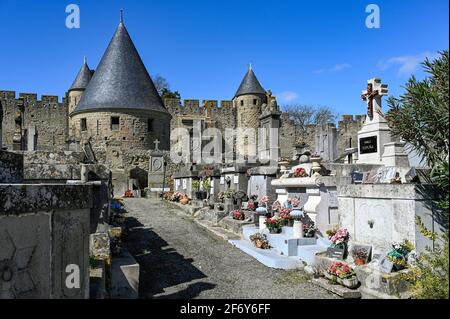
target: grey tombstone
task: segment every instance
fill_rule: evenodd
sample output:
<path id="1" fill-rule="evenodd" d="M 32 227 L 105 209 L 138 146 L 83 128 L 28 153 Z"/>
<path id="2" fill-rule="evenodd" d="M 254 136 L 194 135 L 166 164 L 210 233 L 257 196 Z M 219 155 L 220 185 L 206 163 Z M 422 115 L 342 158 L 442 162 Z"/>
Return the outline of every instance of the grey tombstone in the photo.
<path id="1" fill-rule="evenodd" d="M 163 152 L 159 148 L 160 143 L 158 139 L 154 141 L 155 146 L 154 150 L 150 152 L 149 161 L 148 186 L 151 191 L 162 191 L 163 184 L 164 174 L 164 156 Z"/>

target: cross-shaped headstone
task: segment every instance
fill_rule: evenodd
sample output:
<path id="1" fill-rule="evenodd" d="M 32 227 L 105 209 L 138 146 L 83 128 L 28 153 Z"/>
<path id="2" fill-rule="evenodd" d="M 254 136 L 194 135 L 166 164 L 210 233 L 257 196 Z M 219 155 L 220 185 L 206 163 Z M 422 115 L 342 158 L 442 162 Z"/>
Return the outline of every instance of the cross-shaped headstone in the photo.
<path id="1" fill-rule="evenodd" d="M 155 146 L 155 150 L 154 148 L 155 151 L 159 151 L 159 144 L 161 143 L 157 138 L 154 142 Z"/>
<path id="2" fill-rule="evenodd" d="M 372 119 L 375 111 L 377 112 L 381 112 L 381 97 L 388 95 L 388 84 L 382 84 L 381 78 L 372 78 L 368 82 L 367 90 L 362 92 L 361 98 L 368 103 L 368 108 L 367 115 Z M 374 99 L 378 102 L 374 110 Z"/>

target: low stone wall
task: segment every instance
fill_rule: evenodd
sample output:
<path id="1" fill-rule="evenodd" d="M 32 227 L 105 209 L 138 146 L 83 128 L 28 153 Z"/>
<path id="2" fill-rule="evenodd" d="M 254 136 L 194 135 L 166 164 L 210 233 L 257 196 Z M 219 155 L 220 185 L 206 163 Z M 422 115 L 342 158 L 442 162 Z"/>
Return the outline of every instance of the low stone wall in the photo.
<path id="1" fill-rule="evenodd" d="M 435 189 L 433 185 L 400 184 L 363 184 L 361 185 L 341 185 L 338 189 L 338 196 L 340 225 L 349 230 L 352 242 L 374 246 L 374 250 L 385 252 L 389 250 L 393 242 L 401 242 L 406 239 L 413 243 L 419 252 L 424 250 L 426 246 L 432 247 L 433 243 L 422 235 L 416 225 L 416 217 L 420 217 L 426 226 L 432 230 L 439 231 L 440 227 L 437 214 L 433 202 Z"/>
<path id="2" fill-rule="evenodd" d="M 0 151 L 0 183 L 15 183 L 22 182 L 23 178 L 23 165 L 22 156 L 23 155 L 4 151 Z"/>
<path id="3" fill-rule="evenodd" d="M 88 185 L 67 186 L 63 185 L 0 185 L 0 268 L 3 274 L 0 278 L 0 299 L 23 298 L 41 299 L 56 298 L 89 298 L 89 232 L 90 214 L 93 203 L 92 194 L 92 186 Z"/>

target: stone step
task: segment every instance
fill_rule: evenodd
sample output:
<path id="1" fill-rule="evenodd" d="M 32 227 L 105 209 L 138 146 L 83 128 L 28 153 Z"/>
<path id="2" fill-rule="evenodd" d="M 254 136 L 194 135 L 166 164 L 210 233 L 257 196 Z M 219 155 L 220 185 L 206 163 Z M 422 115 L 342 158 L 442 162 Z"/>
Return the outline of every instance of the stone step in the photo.
<path id="1" fill-rule="evenodd" d="M 327 279 L 323 278 L 315 278 L 311 281 L 318 286 L 323 288 L 345 299 L 361 299 L 361 292 L 357 289 L 350 289 L 338 284 L 334 285 L 330 283 Z"/>
<path id="2" fill-rule="evenodd" d="M 238 235 L 227 230 L 208 220 L 194 219 L 194 222 L 198 224 L 201 227 L 207 230 L 215 236 L 226 241 L 239 239 L 242 238 Z"/>
<path id="3" fill-rule="evenodd" d="M 266 266 L 271 268 L 288 270 L 291 269 L 304 269 L 304 264 L 299 258 L 295 257 L 289 257 L 281 255 L 276 249 L 270 249 L 266 250 L 257 248 L 250 241 L 246 240 L 230 240 L 229 242 L 234 246 L 247 254 L 251 256 Z"/>
<path id="4" fill-rule="evenodd" d="M 124 248 L 122 252 L 121 256 L 113 257 L 111 265 L 111 290 L 110 295 L 112 299 L 137 299 L 139 296 L 139 283 L 140 267 L 134 258 L 128 250 Z"/>

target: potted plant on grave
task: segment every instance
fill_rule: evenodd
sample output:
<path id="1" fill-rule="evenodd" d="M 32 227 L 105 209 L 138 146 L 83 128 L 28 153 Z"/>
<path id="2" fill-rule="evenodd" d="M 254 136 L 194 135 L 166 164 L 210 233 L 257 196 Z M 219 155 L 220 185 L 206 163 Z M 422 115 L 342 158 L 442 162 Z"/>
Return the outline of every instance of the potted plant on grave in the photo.
<path id="1" fill-rule="evenodd" d="M 265 234 L 257 233 L 255 234 L 250 236 L 249 238 L 250 240 L 257 248 L 262 249 L 270 249 L 271 247 L 267 239 L 267 237 Z"/>
<path id="2" fill-rule="evenodd" d="M 399 271 L 404 269 L 407 268 L 407 258 L 409 253 L 413 250 L 414 250 L 414 246 L 409 241 L 405 240 L 404 242 L 400 243 L 395 243 L 392 245 L 392 249 L 388 254 L 386 258 L 393 263 L 393 270 L 395 271 Z"/>
<path id="3" fill-rule="evenodd" d="M 267 209 L 267 203 L 268 205 L 269 200 L 268 196 L 263 196 L 260 200 L 260 201 Z"/>
<path id="4" fill-rule="evenodd" d="M 353 289 L 357 288 L 359 283 L 356 274 L 352 268 L 348 264 L 341 262 L 337 261 L 332 263 L 330 267 L 324 272 L 324 276 L 333 284 L 340 284 L 348 288 Z"/>
<path id="5" fill-rule="evenodd" d="M 311 221 L 307 224 L 303 224 L 303 234 L 304 238 L 314 238 L 318 229 L 317 228 L 314 222 Z"/>
<path id="6" fill-rule="evenodd" d="M 280 212 L 280 211 L 282 208 L 281 203 L 277 200 L 275 201 L 274 202 L 271 207 L 273 214 L 274 215 L 276 214 L 274 213 Z"/>
<path id="7" fill-rule="evenodd" d="M 218 200 L 223 203 L 225 197 L 225 193 L 222 191 L 218 193 L 217 196 Z"/>
<path id="8" fill-rule="evenodd" d="M 232 216 L 234 220 L 238 220 L 241 221 L 245 220 L 245 215 L 242 211 L 238 209 L 239 210 L 235 210 L 232 212 Z"/>
<path id="9" fill-rule="evenodd" d="M 308 177 L 309 175 L 307 174 L 305 169 L 301 167 L 297 167 L 294 171 L 293 173 L 293 177 L 299 178 Z"/>
<path id="10" fill-rule="evenodd" d="M 344 228 L 340 228 L 336 232 L 330 239 L 332 243 L 331 246 L 332 249 L 336 249 L 343 250 L 343 258 L 345 259 L 347 256 L 348 250 L 347 252 L 348 243 L 350 236 L 348 230 Z"/>
<path id="11" fill-rule="evenodd" d="M 352 251 L 352 256 L 356 265 L 360 266 L 366 264 L 369 254 L 369 250 L 365 248 L 361 247 L 357 248 L 354 248 Z"/>
<path id="12" fill-rule="evenodd" d="M 247 209 L 253 211 L 257 210 L 256 209 L 256 206 L 254 201 L 253 200 L 249 200 L 247 204 Z"/>
<path id="13" fill-rule="evenodd" d="M 209 192 L 210 194 L 211 186 L 211 182 L 210 178 L 207 178 L 203 180 L 203 185 L 202 183 L 203 188 L 206 193 L 206 198 L 208 198 Z"/>
<path id="14" fill-rule="evenodd" d="M 279 215 L 281 219 L 282 226 L 293 227 L 294 221 L 293 217 L 290 214 L 292 210 L 288 208 L 281 208 L 279 211 Z"/>
<path id="15" fill-rule="evenodd" d="M 255 205 L 255 209 L 258 208 L 258 195 L 253 195 L 249 196 L 248 200 L 250 201 L 254 201 L 253 202 Z"/>
<path id="16" fill-rule="evenodd" d="M 282 228 L 281 219 L 276 217 L 272 217 L 270 218 L 266 218 L 265 224 L 269 230 L 270 233 L 273 234 L 279 234 L 282 232 Z"/>

